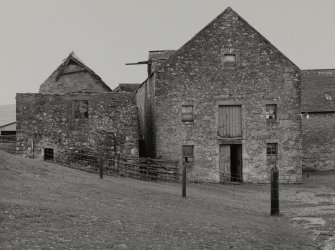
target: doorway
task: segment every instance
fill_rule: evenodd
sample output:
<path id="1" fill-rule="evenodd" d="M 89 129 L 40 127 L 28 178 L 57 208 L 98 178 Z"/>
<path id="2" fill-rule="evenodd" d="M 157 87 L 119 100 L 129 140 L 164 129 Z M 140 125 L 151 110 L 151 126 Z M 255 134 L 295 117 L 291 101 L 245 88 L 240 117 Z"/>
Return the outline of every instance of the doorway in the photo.
<path id="1" fill-rule="evenodd" d="M 223 182 L 243 182 L 242 161 L 242 145 L 240 144 L 233 144 L 229 145 L 225 144 L 221 144 L 223 145 L 220 145 L 220 156 L 219 160 L 220 174 L 220 181 Z"/>
<path id="2" fill-rule="evenodd" d="M 240 144 L 236 144 L 234 145 L 230 145 L 231 163 L 231 181 L 236 182 L 242 182 L 242 145 Z"/>
<path id="3" fill-rule="evenodd" d="M 54 159 L 54 152 L 53 148 L 45 148 L 44 151 L 44 160 L 49 161 L 53 161 Z"/>

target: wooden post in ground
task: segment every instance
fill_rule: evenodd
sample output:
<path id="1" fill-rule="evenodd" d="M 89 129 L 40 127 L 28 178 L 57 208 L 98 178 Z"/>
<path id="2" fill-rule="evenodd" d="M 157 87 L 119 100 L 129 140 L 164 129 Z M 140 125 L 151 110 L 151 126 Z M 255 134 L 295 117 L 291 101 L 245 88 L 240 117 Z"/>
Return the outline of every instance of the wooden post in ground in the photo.
<path id="1" fill-rule="evenodd" d="M 182 197 L 186 197 L 186 164 L 182 164 L 183 168 L 182 166 Z"/>
<path id="2" fill-rule="evenodd" d="M 147 158 L 146 174 L 146 180 L 149 180 L 149 174 L 150 162 L 150 158 Z"/>
<path id="3" fill-rule="evenodd" d="M 99 157 L 99 176 L 102 180 L 103 178 L 103 162 L 102 155 L 100 152 Z"/>
<path id="4" fill-rule="evenodd" d="M 275 165 L 271 170 L 271 216 L 278 215 L 279 215 L 280 212 L 279 207 L 279 171 L 277 167 L 277 165 Z"/>

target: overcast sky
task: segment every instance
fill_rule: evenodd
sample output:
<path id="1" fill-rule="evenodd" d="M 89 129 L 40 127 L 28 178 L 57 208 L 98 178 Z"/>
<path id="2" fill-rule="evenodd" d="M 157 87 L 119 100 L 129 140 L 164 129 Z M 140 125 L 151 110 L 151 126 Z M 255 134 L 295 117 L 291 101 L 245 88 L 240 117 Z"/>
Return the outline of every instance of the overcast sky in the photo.
<path id="1" fill-rule="evenodd" d="M 230 6 L 302 69 L 323 68 L 335 68 L 335 0 L 329 0 L 164 0 L 0 0 L 0 30 L 1 34 L 0 45 L 0 105 L 15 103 L 15 93 L 38 92 L 40 85 L 64 60 L 72 50 L 88 66 L 96 72 L 112 89 L 120 83 L 142 83 L 146 77 L 146 66 L 124 66 L 128 62 L 135 62 L 147 59 L 149 50 L 170 49 L 178 49 L 226 8 Z"/>

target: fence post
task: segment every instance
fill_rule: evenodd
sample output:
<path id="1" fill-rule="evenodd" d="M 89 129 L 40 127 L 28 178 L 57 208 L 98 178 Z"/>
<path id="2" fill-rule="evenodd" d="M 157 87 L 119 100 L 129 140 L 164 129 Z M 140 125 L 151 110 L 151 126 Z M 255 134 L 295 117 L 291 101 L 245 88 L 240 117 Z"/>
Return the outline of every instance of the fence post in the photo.
<path id="1" fill-rule="evenodd" d="M 150 158 L 147 158 L 146 173 L 146 180 L 149 180 L 149 170 L 150 166 L 149 161 L 150 163 Z"/>
<path id="2" fill-rule="evenodd" d="M 182 197 L 186 197 L 186 164 L 182 164 Z"/>
<path id="3" fill-rule="evenodd" d="M 280 212 L 279 207 L 279 171 L 277 167 L 277 165 L 275 165 L 271 170 L 271 216 L 275 215 L 279 215 Z"/>
<path id="4" fill-rule="evenodd" d="M 103 162 L 102 155 L 100 152 L 99 157 L 99 176 L 102 180 L 103 178 Z"/>

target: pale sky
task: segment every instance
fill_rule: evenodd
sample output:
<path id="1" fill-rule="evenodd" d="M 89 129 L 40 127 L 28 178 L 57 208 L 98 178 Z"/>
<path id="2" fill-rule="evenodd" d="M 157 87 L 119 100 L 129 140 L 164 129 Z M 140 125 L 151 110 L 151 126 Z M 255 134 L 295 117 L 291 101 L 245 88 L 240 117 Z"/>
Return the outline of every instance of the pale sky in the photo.
<path id="1" fill-rule="evenodd" d="M 120 83 L 142 83 L 146 77 L 146 66 L 124 66 L 128 62 L 135 62 L 147 59 L 149 50 L 170 49 L 178 49 L 226 8 L 230 6 L 297 65 L 302 69 L 327 68 L 335 68 L 335 0 L 329 0 L 3 0 L 2 0 L 0 0 L 0 105 L 15 103 L 15 93 L 37 93 L 40 85 L 62 62 L 72 50 L 88 66 L 92 69 L 113 89 Z"/>

